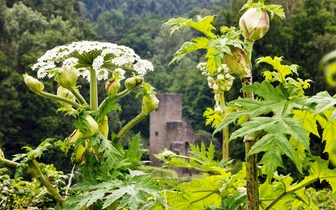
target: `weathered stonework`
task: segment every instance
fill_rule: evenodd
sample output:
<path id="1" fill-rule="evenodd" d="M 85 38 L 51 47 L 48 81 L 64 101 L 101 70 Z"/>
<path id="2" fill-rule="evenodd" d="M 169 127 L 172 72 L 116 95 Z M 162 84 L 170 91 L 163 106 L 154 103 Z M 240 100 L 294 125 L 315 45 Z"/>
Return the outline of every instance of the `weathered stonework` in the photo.
<path id="1" fill-rule="evenodd" d="M 160 161 L 155 158 L 154 155 L 159 153 L 166 148 L 174 152 L 178 153 L 187 154 L 189 145 L 188 142 L 194 143 L 193 136 L 193 132 L 192 128 L 190 124 L 186 119 L 182 119 L 182 94 L 158 94 L 157 97 L 160 102 L 158 108 L 150 114 L 150 160 L 153 166 L 161 166 Z M 177 173 L 181 174 L 182 170 Z"/>

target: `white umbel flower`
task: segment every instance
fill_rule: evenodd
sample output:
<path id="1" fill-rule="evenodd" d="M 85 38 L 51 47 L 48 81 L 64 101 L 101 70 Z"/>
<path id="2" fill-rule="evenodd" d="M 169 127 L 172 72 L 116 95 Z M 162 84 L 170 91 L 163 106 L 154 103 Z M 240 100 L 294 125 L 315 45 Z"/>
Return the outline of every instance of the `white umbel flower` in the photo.
<path id="1" fill-rule="evenodd" d="M 123 69 L 133 70 L 138 74 L 144 75 L 149 71 L 153 71 L 153 66 L 151 62 L 141 59 L 134 51 L 134 50 L 128 47 L 111 43 L 91 41 L 82 41 L 80 42 L 74 42 L 70 44 L 59 46 L 47 51 L 43 56 L 38 59 L 37 63 L 32 66 L 32 70 L 37 70 L 38 77 L 41 78 L 48 76 L 49 78 L 54 77 L 54 69 L 57 67 L 68 67 L 73 66 L 77 68 L 78 76 L 81 76 L 85 78 L 89 81 L 90 75 L 90 69 L 92 69 L 96 72 L 97 80 L 104 80 L 109 78 L 109 73 L 118 72 L 123 79 L 125 73 Z"/>

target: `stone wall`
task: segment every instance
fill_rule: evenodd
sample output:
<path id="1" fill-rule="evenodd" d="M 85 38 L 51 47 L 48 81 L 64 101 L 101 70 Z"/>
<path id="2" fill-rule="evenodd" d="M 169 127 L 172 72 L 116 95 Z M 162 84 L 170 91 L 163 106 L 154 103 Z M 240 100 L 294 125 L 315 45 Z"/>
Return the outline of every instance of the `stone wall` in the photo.
<path id="1" fill-rule="evenodd" d="M 193 143 L 193 132 L 192 128 L 190 124 L 186 119 L 182 119 L 182 94 L 158 94 L 157 97 L 160 102 L 158 108 L 150 114 L 150 160 L 153 166 L 161 166 L 160 161 L 155 158 L 153 154 L 157 154 L 166 148 L 174 152 L 178 153 L 187 154 L 189 146 L 188 143 L 189 142 Z"/>

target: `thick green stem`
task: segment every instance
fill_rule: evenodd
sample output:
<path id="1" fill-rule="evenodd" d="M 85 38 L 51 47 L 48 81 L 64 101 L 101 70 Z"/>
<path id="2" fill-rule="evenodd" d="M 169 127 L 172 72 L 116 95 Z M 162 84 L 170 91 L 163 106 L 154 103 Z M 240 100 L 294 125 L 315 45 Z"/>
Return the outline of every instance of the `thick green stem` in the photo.
<path id="1" fill-rule="evenodd" d="M 92 110 L 97 110 L 98 108 L 98 94 L 97 81 L 96 72 L 91 66 L 90 71 L 90 105 Z"/>
<path id="2" fill-rule="evenodd" d="M 62 97 L 46 92 L 42 91 L 40 94 L 40 95 L 45 97 L 48 98 L 60 101 L 67 103 L 71 105 L 75 108 L 79 108 L 80 106 L 79 104 L 73 101 L 66 98 Z"/>
<path id="3" fill-rule="evenodd" d="M 224 160 L 228 160 L 229 158 L 229 131 L 228 126 L 224 128 L 223 127 L 222 134 L 222 159 Z M 225 105 L 225 101 L 224 92 L 220 94 L 220 106 L 224 106 Z"/>
<path id="4" fill-rule="evenodd" d="M 257 154 L 249 155 L 248 157 L 248 154 L 255 143 L 255 139 L 248 135 L 245 135 L 244 138 L 245 145 L 246 167 L 246 177 L 247 185 L 246 183 L 247 193 L 247 209 L 250 210 L 258 210 L 259 208 L 259 185 L 258 181 L 257 160 Z M 252 84 L 252 77 L 250 78 L 246 78 L 242 79 L 242 86 L 244 87 L 248 85 Z M 252 98 L 254 97 L 252 92 L 247 92 L 243 91 L 244 98 Z"/>
<path id="5" fill-rule="evenodd" d="M 83 105 L 83 104 L 87 105 L 87 103 L 85 99 L 84 98 L 75 87 L 72 87 L 70 90 L 72 93 L 81 104 Z"/>
<path id="6" fill-rule="evenodd" d="M 255 143 L 255 139 L 254 139 L 249 135 L 245 135 L 244 138 L 245 145 L 246 167 L 246 178 L 247 184 L 246 185 L 247 191 L 247 209 L 250 210 L 258 210 L 259 208 L 259 184 L 258 180 L 257 161 L 257 154 L 249 155 L 249 153 L 252 147 Z M 252 84 L 252 77 L 248 78 L 243 78 L 242 81 L 242 86 L 244 87 L 248 85 Z M 244 98 L 251 98 L 253 99 L 254 97 L 252 92 L 243 92 Z"/>
<path id="7" fill-rule="evenodd" d="M 259 208 L 259 184 L 258 180 L 257 161 L 257 154 L 249 155 L 249 153 L 253 145 L 255 144 L 256 140 L 250 135 L 245 135 L 244 138 L 245 146 L 246 168 L 246 174 L 247 202 L 247 209 L 250 210 L 258 210 Z M 246 52 L 249 60 L 251 61 L 254 41 L 246 40 L 245 41 L 247 44 L 247 48 Z M 250 77 L 241 79 L 242 85 L 243 88 L 247 86 L 252 84 L 252 76 Z M 249 92 L 243 91 L 243 97 L 245 98 L 249 98 L 253 99 L 255 97 L 254 96 L 253 92 Z"/>
<path id="8" fill-rule="evenodd" d="M 62 205 L 64 201 L 62 197 L 58 192 L 56 188 L 54 188 L 50 182 L 45 178 L 40 169 L 36 160 L 34 159 L 28 161 L 28 172 L 42 183 L 52 195 L 58 202 Z"/>
<path id="9" fill-rule="evenodd" d="M 247 48 L 246 53 L 250 61 L 252 60 L 252 51 L 254 43 L 254 41 L 252 41 L 245 39 L 245 41 L 247 44 Z"/>
<path id="10" fill-rule="evenodd" d="M 117 135 L 117 139 L 120 141 L 123 137 L 132 127 L 138 123 L 143 119 L 147 116 L 146 115 L 142 113 L 139 114 L 125 125 L 119 132 Z"/>

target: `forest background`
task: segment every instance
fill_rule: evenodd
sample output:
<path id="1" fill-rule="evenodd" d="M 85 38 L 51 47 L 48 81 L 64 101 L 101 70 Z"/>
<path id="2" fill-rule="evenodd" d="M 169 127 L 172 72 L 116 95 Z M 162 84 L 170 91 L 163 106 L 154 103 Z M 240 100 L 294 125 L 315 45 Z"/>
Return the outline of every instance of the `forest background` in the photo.
<path id="1" fill-rule="evenodd" d="M 175 52 L 184 41 L 194 37 L 196 32 L 186 29 L 170 38 L 168 30 L 161 26 L 171 17 L 179 17 L 192 18 L 196 16 L 216 15 L 214 26 L 238 26 L 238 21 L 241 14 L 240 10 L 246 0 L 103 0 L 60 0 L 54 1 L 32 0 L 0 0 L 0 147 L 8 158 L 17 153 L 22 153 L 22 147 L 26 145 L 34 147 L 48 137 L 63 139 L 72 131 L 70 123 L 63 120 L 63 113 L 57 113 L 57 102 L 40 97 L 28 89 L 23 81 L 22 74 L 27 72 L 36 77 L 30 68 L 45 51 L 56 46 L 80 40 L 106 41 L 133 48 L 140 57 L 151 61 L 154 65 L 155 71 L 146 76 L 146 81 L 153 85 L 158 93 L 183 93 L 183 117 L 189 120 L 194 130 L 195 141 L 215 142 L 220 158 L 221 138 L 211 139 L 213 129 L 205 124 L 203 113 L 207 107 L 214 107 L 213 92 L 208 88 L 206 79 L 196 67 L 202 59 L 200 53 L 193 53 L 176 64 L 168 65 Z M 299 71 L 302 79 L 310 79 L 314 81 L 306 95 L 311 95 L 323 90 L 328 90 L 331 96 L 335 94 L 336 90 L 327 86 L 322 72 L 318 69 L 318 61 L 326 54 L 336 48 L 336 0 L 275 0 L 266 2 L 284 6 L 286 16 L 284 20 L 276 18 L 272 21 L 270 30 L 261 41 L 256 42 L 253 58 L 267 55 L 272 56 L 283 56 L 288 64 L 294 63 L 300 66 Z M 114 120 L 109 125 L 112 130 L 118 130 L 138 113 L 141 101 L 134 100 L 135 94 L 131 94 L 121 100 L 123 112 L 116 112 L 111 114 Z M 56 149 L 48 152 L 44 157 L 46 163 L 51 162 L 64 171 L 71 170 Z M 149 145 L 149 117 L 134 127 L 129 137 L 140 132 L 145 146 Z M 244 155 L 244 146 L 242 141 L 233 141 L 230 146 L 230 158 L 242 159 Z M 226 95 L 228 101 L 239 96 L 239 79 L 237 78 L 231 92 Z M 323 156 L 324 144 L 311 142 L 313 154 Z M 254 81 L 262 80 L 261 75 L 264 66 L 260 65 L 254 71 Z M 50 92 L 56 92 L 55 84 L 45 80 L 46 90 Z M 129 138 L 125 138 L 125 144 Z"/>

